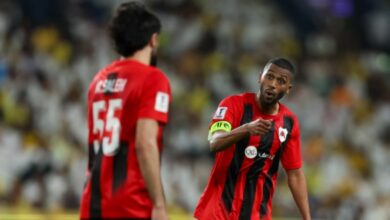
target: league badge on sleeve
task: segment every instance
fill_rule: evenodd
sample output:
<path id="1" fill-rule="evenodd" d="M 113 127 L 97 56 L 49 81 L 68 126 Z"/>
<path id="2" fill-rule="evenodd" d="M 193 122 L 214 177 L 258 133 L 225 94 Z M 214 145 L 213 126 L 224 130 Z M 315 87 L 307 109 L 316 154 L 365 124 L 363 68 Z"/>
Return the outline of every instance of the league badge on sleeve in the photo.
<path id="1" fill-rule="evenodd" d="M 157 92 L 155 103 L 155 110 L 159 112 L 166 113 L 168 112 L 169 104 L 169 95 L 167 93 L 163 92 Z"/>
<path id="2" fill-rule="evenodd" d="M 279 139 L 282 144 L 285 140 L 286 140 L 288 132 L 289 131 L 285 128 L 279 127 L 278 132 Z"/>
<path id="3" fill-rule="evenodd" d="M 226 113 L 228 108 L 226 107 L 218 107 L 218 108 L 215 113 L 213 119 L 224 119 Z"/>

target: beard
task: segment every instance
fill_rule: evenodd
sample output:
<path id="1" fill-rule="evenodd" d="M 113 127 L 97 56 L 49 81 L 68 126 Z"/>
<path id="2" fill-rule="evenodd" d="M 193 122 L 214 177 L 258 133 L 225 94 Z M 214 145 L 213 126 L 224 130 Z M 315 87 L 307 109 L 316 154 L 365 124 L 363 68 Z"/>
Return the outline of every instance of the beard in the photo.
<path id="1" fill-rule="evenodd" d="M 284 97 L 285 93 L 283 92 L 278 93 L 272 98 L 268 98 L 264 95 L 265 93 L 264 89 L 261 89 L 260 97 L 260 101 L 263 106 L 272 106 L 279 102 L 278 101 Z"/>
<path id="2" fill-rule="evenodd" d="M 263 106 L 272 106 L 276 104 L 279 100 L 278 96 L 279 98 L 280 96 L 283 97 L 283 94 L 278 94 L 277 97 L 276 97 L 272 99 L 268 99 L 266 98 L 262 95 L 260 95 L 260 100 Z"/>
<path id="3" fill-rule="evenodd" d="M 151 54 L 150 61 L 150 65 L 154 67 L 158 66 L 157 65 L 157 51 L 155 50 L 153 50 Z"/>

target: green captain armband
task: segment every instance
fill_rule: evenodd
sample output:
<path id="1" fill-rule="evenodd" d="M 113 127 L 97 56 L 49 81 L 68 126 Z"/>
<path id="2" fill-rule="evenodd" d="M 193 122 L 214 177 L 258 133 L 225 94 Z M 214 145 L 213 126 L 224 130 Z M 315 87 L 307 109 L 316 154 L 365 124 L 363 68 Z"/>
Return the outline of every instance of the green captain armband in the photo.
<path id="1" fill-rule="evenodd" d="M 221 131 L 230 132 L 232 128 L 231 124 L 227 121 L 219 121 L 217 122 L 216 122 L 211 126 L 209 131 L 208 140 L 210 140 L 213 133 L 217 131 Z"/>

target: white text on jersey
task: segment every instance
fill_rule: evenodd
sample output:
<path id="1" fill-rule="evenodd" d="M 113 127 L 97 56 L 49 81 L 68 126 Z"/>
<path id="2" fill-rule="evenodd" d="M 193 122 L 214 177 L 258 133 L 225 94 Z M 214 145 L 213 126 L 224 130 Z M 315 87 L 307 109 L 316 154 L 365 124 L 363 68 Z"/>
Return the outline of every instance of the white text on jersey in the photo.
<path id="1" fill-rule="evenodd" d="M 120 78 L 116 79 L 106 79 L 98 81 L 95 88 L 95 93 L 103 93 L 108 92 L 112 93 L 121 92 L 125 89 L 125 84 L 126 86 L 127 80 L 125 79 Z"/>

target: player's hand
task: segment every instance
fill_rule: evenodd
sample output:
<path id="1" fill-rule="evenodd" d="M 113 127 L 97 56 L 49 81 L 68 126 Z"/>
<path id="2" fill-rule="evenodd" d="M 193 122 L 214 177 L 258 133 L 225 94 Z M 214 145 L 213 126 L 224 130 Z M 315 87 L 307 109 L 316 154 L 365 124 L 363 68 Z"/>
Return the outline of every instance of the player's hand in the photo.
<path id="1" fill-rule="evenodd" d="M 158 207 L 154 206 L 152 212 L 152 216 L 151 220 L 168 220 L 168 216 L 166 211 L 165 208 L 166 207 Z"/>
<path id="2" fill-rule="evenodd" d="M 258 135 L 262 136 L 264 135 L 271 129 L 272 125 L 272 121 L 259 118 L 251 122 L 246 124 L 247 129 L 250 135 Z"/>

